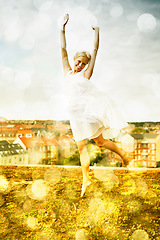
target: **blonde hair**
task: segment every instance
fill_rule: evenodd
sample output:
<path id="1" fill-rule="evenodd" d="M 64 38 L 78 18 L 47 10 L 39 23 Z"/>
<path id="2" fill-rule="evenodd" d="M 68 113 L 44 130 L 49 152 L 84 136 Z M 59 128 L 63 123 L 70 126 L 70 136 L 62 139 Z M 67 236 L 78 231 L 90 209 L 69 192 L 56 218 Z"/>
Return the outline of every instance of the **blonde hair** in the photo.
<path id="1" fill-rule="evenodd" d="M 90 53 L 89 53 L 85 51 L 78 51 L 80 52 L 76 52 L 76 54 L 74 56 L 74 60 L 78 58 L 79 57 L 86 57 L 88 59 L 88 63 L 90 61 L 91 57 Z"/>

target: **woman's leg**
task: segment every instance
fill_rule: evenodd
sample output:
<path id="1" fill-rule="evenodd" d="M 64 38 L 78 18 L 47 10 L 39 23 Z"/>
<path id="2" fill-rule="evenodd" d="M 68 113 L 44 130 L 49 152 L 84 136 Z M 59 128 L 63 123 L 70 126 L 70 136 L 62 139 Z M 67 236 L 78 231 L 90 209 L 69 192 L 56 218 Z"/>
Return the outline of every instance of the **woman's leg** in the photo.
<path id="1" fill-rule="evenodd" d="M 127 166 L 129 164 L 129 160 L 127 159 L 126 154 L 123 150 L 119 148 L 116 144 L 109 140 L 103 138 L 103 135 L 102 134 L 100 135 L 96 138 L 93 139 L 95 142 L 99 147 L 103 147 L 112 151 L 116 153 L 122 158 L 122 162 L 123 166 Z"/>
<path id="2" fill-rule="evenodd" d="M 86 140 L 81 140 L 83 141 L 78 141 L 77 144 L 80 155 L 80 160 L 82 169 L 83 177 L 83 182 L 82 187 L 81 198 L 84 194 L 86 189 L 91 183 L 89 179 L 89 171 L 90 161 L 87 150 L 86 144 Z"/>

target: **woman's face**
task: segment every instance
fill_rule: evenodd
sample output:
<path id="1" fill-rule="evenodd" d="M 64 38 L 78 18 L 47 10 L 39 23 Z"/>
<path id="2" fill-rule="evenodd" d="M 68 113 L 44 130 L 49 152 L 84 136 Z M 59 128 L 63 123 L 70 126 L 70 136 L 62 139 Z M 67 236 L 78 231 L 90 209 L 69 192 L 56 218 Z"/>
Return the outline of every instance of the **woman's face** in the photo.
<path id="1" fill-rule="evenodd" d="M 74 72 L 77 73 L 83 70 L 84 68 L 88 63 L 88 58 L 86 57 L 81 57 L 81 56 L 77 58 L 74 60 Z"/>

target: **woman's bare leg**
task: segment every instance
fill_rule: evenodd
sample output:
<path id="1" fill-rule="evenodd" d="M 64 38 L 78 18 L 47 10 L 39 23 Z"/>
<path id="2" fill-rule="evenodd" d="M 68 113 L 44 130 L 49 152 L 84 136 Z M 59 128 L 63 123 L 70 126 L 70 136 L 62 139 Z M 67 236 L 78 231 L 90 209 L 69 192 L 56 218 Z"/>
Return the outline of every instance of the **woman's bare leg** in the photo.
<path id="1" fill-rule="evenodd" d="M 116 144 L 109 140 L 103 138 L 102 134 L 96 138 L 93 139 L 95 142 L 99 147 L 103 147 L 112 151 L 118 154 L 122 159 L 122 163 L 125 167 L 126 166 L 129 164 L 129 161 L 126 156 L 126 153 L 116 145 Z"/>
<path id="2" fill-rule="evenodd" d="M 89 171 L 90 161 L 87 150 L 86 144 L 86 140 L 81 140 L 83 141 L 78 141 L 77 143 L 78 149 L 80 153 L 80 160 L 82 169 L 83 177 L 83 181 L 82 188 L 81 197 L 83 196 L 86 190 L 87 186 L 89 186 L 91 183 L 89 179 Z"/>

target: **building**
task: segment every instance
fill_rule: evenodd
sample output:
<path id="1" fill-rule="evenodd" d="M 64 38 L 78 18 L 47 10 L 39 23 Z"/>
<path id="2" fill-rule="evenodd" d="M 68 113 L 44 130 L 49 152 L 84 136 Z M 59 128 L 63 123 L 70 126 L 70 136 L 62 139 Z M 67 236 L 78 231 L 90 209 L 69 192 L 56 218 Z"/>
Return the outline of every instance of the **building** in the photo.
<path id="1" fill-rule="evenodd" d="M 28 162 L 28 163 L 33 165 L 38 164 L 56 164 L 58 161 L 58 144 L 55 138 L 53 137 L 43 136 L 45 137 L 25 137 L 17 138 L 14 143 L 19 143 L 27 152 L 29 157 Z"/>
<path id="2" fill-rule="evenodd" d="M 128 166 L 135 167 L 155 167 L 157 166 L 157 162 L 160 162 L 160 135 L 156 134 L 147 133 L 143 134 L 128 134 L 122 137 L 120 141 L 121 141 L 121 145 L 123 149 L 127 152 L 129 159 L 133 159 L 130 163 L 130 165 Z"/>
<path id="3" fill-rule="evenodd" d="M 21 129 L 17 131 L 16 134 L 16 138 L 19 137 L 20 138 L 24 137 L 29 138 L 33 137 L 33 132 L 32 134 L 31 130 L 28 130 L 24 129 L 26 130 Z"/>
<path id="4" fill-rule="evenodd" d="M 17 143 L 18 144 L 9 143 L 8 141 L 4 140 L 2 141 L 0 141 L 0 165 L 28 165 L 28 155 L 24 149 L 23 149 L 21 145 Z"/>

